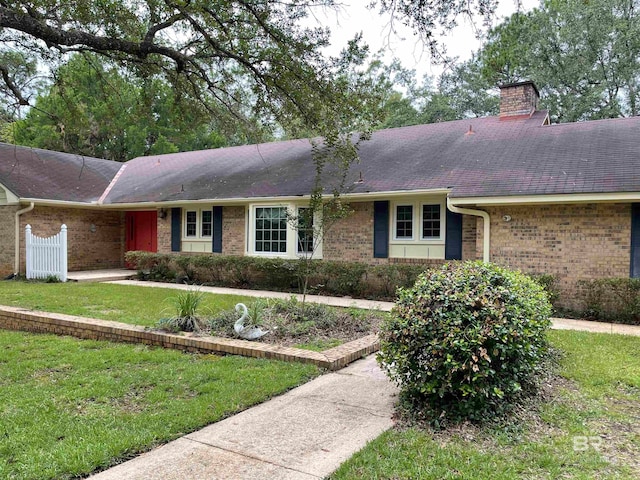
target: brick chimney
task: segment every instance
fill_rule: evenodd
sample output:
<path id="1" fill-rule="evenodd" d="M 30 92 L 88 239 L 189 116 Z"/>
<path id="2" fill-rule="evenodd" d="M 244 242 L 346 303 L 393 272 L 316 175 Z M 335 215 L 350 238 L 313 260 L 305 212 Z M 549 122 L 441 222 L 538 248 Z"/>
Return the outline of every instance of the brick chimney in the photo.
<path id="1" fill-rule="evenodd" d="M 537 88 L 532 81 L 525 81 L 515 83 L 500 85 L 500 111 L 499 116 L 501 120 L 505 119 L 529 117 L 535 112 L 539 98 L 539 93 Z"/>

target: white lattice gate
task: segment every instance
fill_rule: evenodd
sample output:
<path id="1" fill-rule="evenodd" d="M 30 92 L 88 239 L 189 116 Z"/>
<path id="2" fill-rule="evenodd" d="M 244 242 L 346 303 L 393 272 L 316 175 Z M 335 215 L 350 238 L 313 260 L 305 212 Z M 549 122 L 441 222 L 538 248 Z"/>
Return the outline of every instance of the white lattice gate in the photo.
<path id="1" fill-rule="evenodd" d="M 25 229 L 26 261 L 26 275 L 28 279 L 38 279 L 56 276 L 60 281 L 67 282 L 67 227 L 63 224 L 59 233 L 47 238 L 37 237 L 31 233 L 31 226 L 27 225 Z"/>

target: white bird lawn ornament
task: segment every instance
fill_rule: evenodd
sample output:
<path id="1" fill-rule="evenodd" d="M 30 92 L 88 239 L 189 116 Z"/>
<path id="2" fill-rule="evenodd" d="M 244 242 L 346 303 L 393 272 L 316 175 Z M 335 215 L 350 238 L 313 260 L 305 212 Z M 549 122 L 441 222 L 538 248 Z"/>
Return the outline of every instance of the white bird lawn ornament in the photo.
<path id="1" fill-rule="evenodd" d="M 241 317 L 236 321 L 234 325 L 234 329 L 237 335 L 244 339 L 249 340 L 255 340 L 260 338 L 270 332 L 268 331 L 264 331 L 258 327 L 245 327 L 244 322 L 248 316 L 248 309 L 243 303 L 239 303 L 235 305 L 235 309 L 238 313 L 243 312 Z"/>

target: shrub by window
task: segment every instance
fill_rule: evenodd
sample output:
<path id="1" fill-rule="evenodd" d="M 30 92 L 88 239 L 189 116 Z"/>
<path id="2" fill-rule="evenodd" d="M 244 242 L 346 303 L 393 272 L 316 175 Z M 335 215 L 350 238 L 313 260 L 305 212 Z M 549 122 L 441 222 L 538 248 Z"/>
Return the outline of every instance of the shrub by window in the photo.
<path id="1" fill-rule="evenodd" d="M 547 352 L 546 331 L 550 325 L 551 308 L 546 293 L 541 286 L 526 275 L 489 264 L 469 262 L 463 264 L 447 265 L 438 270 L 421 274 L 413 287 L 401 290 L 392 315 L 381 328 L 381 350 L 378 359 L 390 377 L 400 385 L 404 403 L 414 415 L 427 418 L 437 425 L 443 422 L 467 420 L 478 421 L 503 412 L 524 392 L 531 390 L 541 369 L 541 361 Z"/>

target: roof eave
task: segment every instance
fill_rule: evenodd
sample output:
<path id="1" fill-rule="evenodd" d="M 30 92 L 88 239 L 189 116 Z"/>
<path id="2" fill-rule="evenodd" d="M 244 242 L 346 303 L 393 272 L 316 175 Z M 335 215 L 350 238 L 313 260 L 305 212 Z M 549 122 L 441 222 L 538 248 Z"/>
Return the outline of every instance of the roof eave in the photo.
<path id="1" fill-rule="evenodd" d="M 16 205 L 20 203 L 20 199 L 18 195 L 12 190 L 4 184 L 0 183 L 0 189 L 2 189 L 5 191 L 7 199 L 7 205 Z"/>
<path id="2" fill-rule="evenodd" d="M 185 205 L 204 204 L 229 205 L 234 205 L 254 203 L 281 203 L 304 202 L 310 200 L 310 195 L 298 195 L 294 196 L 249 197 L 221 198 L 210 198 L 191 200 L 158 201 L 100 204 L 100 208 L 114 209 L 133 208 L 138 209 L 147 207 L 150 208 L 159 208 L 176 207 Z M 446 188 L 444 189 L 429 189 L 352 193 L 347 193 L 340 195 L 340 198 L 350 201 L 369 201 L 399 197 L 419 195 L 447 195 L 452 189 Z M 326 194 L 322 197 L 329 199 L 334 196 L 330 194 Z"/>
<path id="3" fill-rule="evenodd" d="M 517 195 L 501 196 L 465 197 L 452 197 L 452 200 L 456 206 L 474 205 L 479 206 L 520 205 L 562 204 L 579 203 L 615 203 L 640 202 L 640 191 L 637 192 L 586 193 L 568 194 Z"/>

